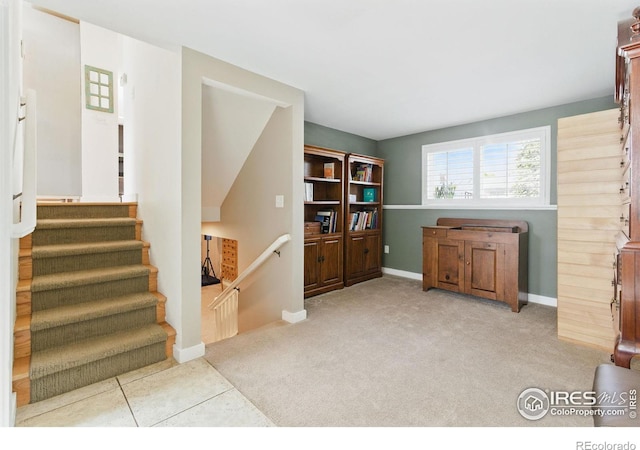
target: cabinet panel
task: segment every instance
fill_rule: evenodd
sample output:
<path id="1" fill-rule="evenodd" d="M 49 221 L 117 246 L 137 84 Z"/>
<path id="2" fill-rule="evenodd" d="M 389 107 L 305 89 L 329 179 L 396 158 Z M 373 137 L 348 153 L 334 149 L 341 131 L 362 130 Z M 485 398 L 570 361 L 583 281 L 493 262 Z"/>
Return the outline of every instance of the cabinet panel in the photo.
<path id="1" fill-rule="evenodd" d="M 503 298 L 504 286 L 504 247 L 503 245 L 489 242 L 465 242 L 465 268 L 466 282 L 465 287 L 466 291 L 475 295 L 495 300 Z"/>
<path id="2" fill-rule="evenodd" d="M 365 280 L 357 278 L 377 276 L 381 273 L 381 254 L 380 250 L 381 244 L 381 236 L 379 232 L 366 232 L 368 233 L 353 234 L 348 238 L 346 251 L 348 255 L 346 259 L 346 270 L 347 284 L 351 284 Z"/>
<path id="3" fill-rule="evenodd" d="M 357 277 L 363 275 L 365 271 L 365 253 L 366 243 L 364 235 L 351 235 L 348 241 L 347 248 L 347 253 L 349 256 L 347 259 L 347 278 Z"/>
<path id="4" fill-rule="evenodd" d="M 437 240 L 437 286 L 440 288 L 450 290 L 457 292 L 462 292 L 464 288 L 464 241 L 456 241 L 444 239 Z"/>
<path id="5" fill-rule="evenodd" d="M 323 284 L 330 283 L 342 282 L 343 276 L 343 245 L 342 240 L 339 236 L 335 238 L 329 238 L 324 240 L 322 246 L 322 260 L 320 266 L 320 279 Z"/>
<path id="6" fill-rule="evenodd" d="M 305 291 L 318 287 L 320 280 L 319 273 L 320 251 L 320 239 L 314 240 L 306 240 L 304 244 L 304 287 Z"/>
<path id="7" fill-rule="evenodd" d="M 365 238 L 364 261 L 364 266 L 365 272 L 369 273 L 379 271 L 381 270 L 381 256 L 380 252 L 381 244 L 381 237 L 379 233 L 372 234 L 367 234 Z"/>

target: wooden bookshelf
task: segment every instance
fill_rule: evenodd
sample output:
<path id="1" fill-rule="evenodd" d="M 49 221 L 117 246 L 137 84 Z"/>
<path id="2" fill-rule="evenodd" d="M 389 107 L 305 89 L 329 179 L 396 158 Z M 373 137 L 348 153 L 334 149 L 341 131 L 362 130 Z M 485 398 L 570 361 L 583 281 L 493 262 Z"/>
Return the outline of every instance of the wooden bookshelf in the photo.
<path id="1" fill-rule="evenodd" d="M 304 181 L 305 185 L 304 206 L 305 235 L 304 248 L 304 296 L 309 297 L 344 287 L 343 269 L 344 225 L 344 167 L 346 154 L 340 151 L 312 146 L 304 146 Z M 328 218 L 328 224 L 322 225 L 318 220 Z"/>
<path id="2" fill-rule="evenodd" d="M 344 265 L 345 273 L 344 277 L 346 286 L 382 276 L 382 217 L 384 160 L 378 158 L 356 154 L 348 154 L 345 173 L 346 182 L 345 195 L 345 261 Z"/>

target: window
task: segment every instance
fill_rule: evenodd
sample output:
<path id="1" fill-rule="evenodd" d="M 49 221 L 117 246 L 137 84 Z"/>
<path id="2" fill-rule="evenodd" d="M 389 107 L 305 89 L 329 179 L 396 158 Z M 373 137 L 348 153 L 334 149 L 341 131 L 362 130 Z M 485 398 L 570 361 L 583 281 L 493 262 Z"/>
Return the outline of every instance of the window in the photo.
<path id="1" fill-rule="evenodd" d="M 456 141 L 426 145 L 422 146 L 422 163 L 423 167 L 422 188 L 422 204 L 435 206 L 456 205 L 462 207 L 513 207 L 542 206 L 549 204 L 549 144 L 550 126 Z"/>
<path id="2" fill-rule="evenodd" d="M 94 110 L 113 113 L 113 76 L 112 72 L 85 65 L 85 92 L 86 108 Z"/>

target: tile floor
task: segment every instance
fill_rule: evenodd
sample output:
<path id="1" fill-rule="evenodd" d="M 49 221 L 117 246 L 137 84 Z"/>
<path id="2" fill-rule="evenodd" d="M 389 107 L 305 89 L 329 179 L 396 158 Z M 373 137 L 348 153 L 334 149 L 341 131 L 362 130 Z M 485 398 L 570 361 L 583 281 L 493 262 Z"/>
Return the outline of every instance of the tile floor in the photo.
<path id="1" fill-rule="evenodd" d="M 162 362 L 30 405 L 18 408 L 15 427 L 237 427 L 273 427 L 273 423 L 228 382 L 223 376 L 202 357 L 183 364 L 178 364 L 172 359 Z"/>
<path id="2" fill-rule="evenodd" d="M 15 427 L 217 427 L 274 427 L 273 423 L 228 382 L 215 368 L 201 358 L 180 365 L 172 358 L 162 362 L 30 405 L 18 408 Z M 220 284 L 202 287 L 202 339 L 205 344 L 212 342 L 210 310 L 206 307 L 221 290 Z"/>

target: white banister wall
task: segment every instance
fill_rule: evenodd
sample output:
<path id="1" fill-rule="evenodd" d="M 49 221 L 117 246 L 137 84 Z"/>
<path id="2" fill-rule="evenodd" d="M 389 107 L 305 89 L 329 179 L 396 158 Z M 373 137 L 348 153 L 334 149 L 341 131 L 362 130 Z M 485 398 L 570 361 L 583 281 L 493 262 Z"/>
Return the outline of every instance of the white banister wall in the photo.
<path id="1" fill-rule="evenodd" d="M 258 268 L 285 243 L 291 240 L 291 236 L 289 234 L 285 234 L 277 238 L 267 249 L 266 249 L 231 283 L 209 304 L 209 308 L 212 309 L 221 304 L 230 294 L 234 292 L 238 285 L 248 276 Z"/>
<path id="2" fill-rule="evenodd" d="M 13 238 L 13 225 L 18 219 L 13 197 L 21 184 L 14 182 L 13 158 L 14 146 L 14 134 L 17 129 L 18 115 L 22 85 L 21 39 L 22 35 L 22 2 L 18 0 L 7 0 L 0 2 L 0 427 L 13 426 L 15 422 L 16 398 L 12 388 L 13 344 L 13 333 L 16 315 L 16 292 L 18 257 L 18 240 Z"/>
<path id="3" fill-rule="evenodd" d="M 12 224 L 12 238 L 20 238 L 29 234 L 35 229 L 36 221 L 36 210 L 37 150 L 36 101 L 36 92 L 31 89 L 26 91 L 26 97 L 21 98 L 21 116 L 17 126 L 15 142 L 13 167 L 14 171 L 13 178 L 22 180 L 19 190 L 16 194 L 16 201 L 20 201 L 20 222 Z M 19 135 L 24 133 L 24 139 Z"/>

